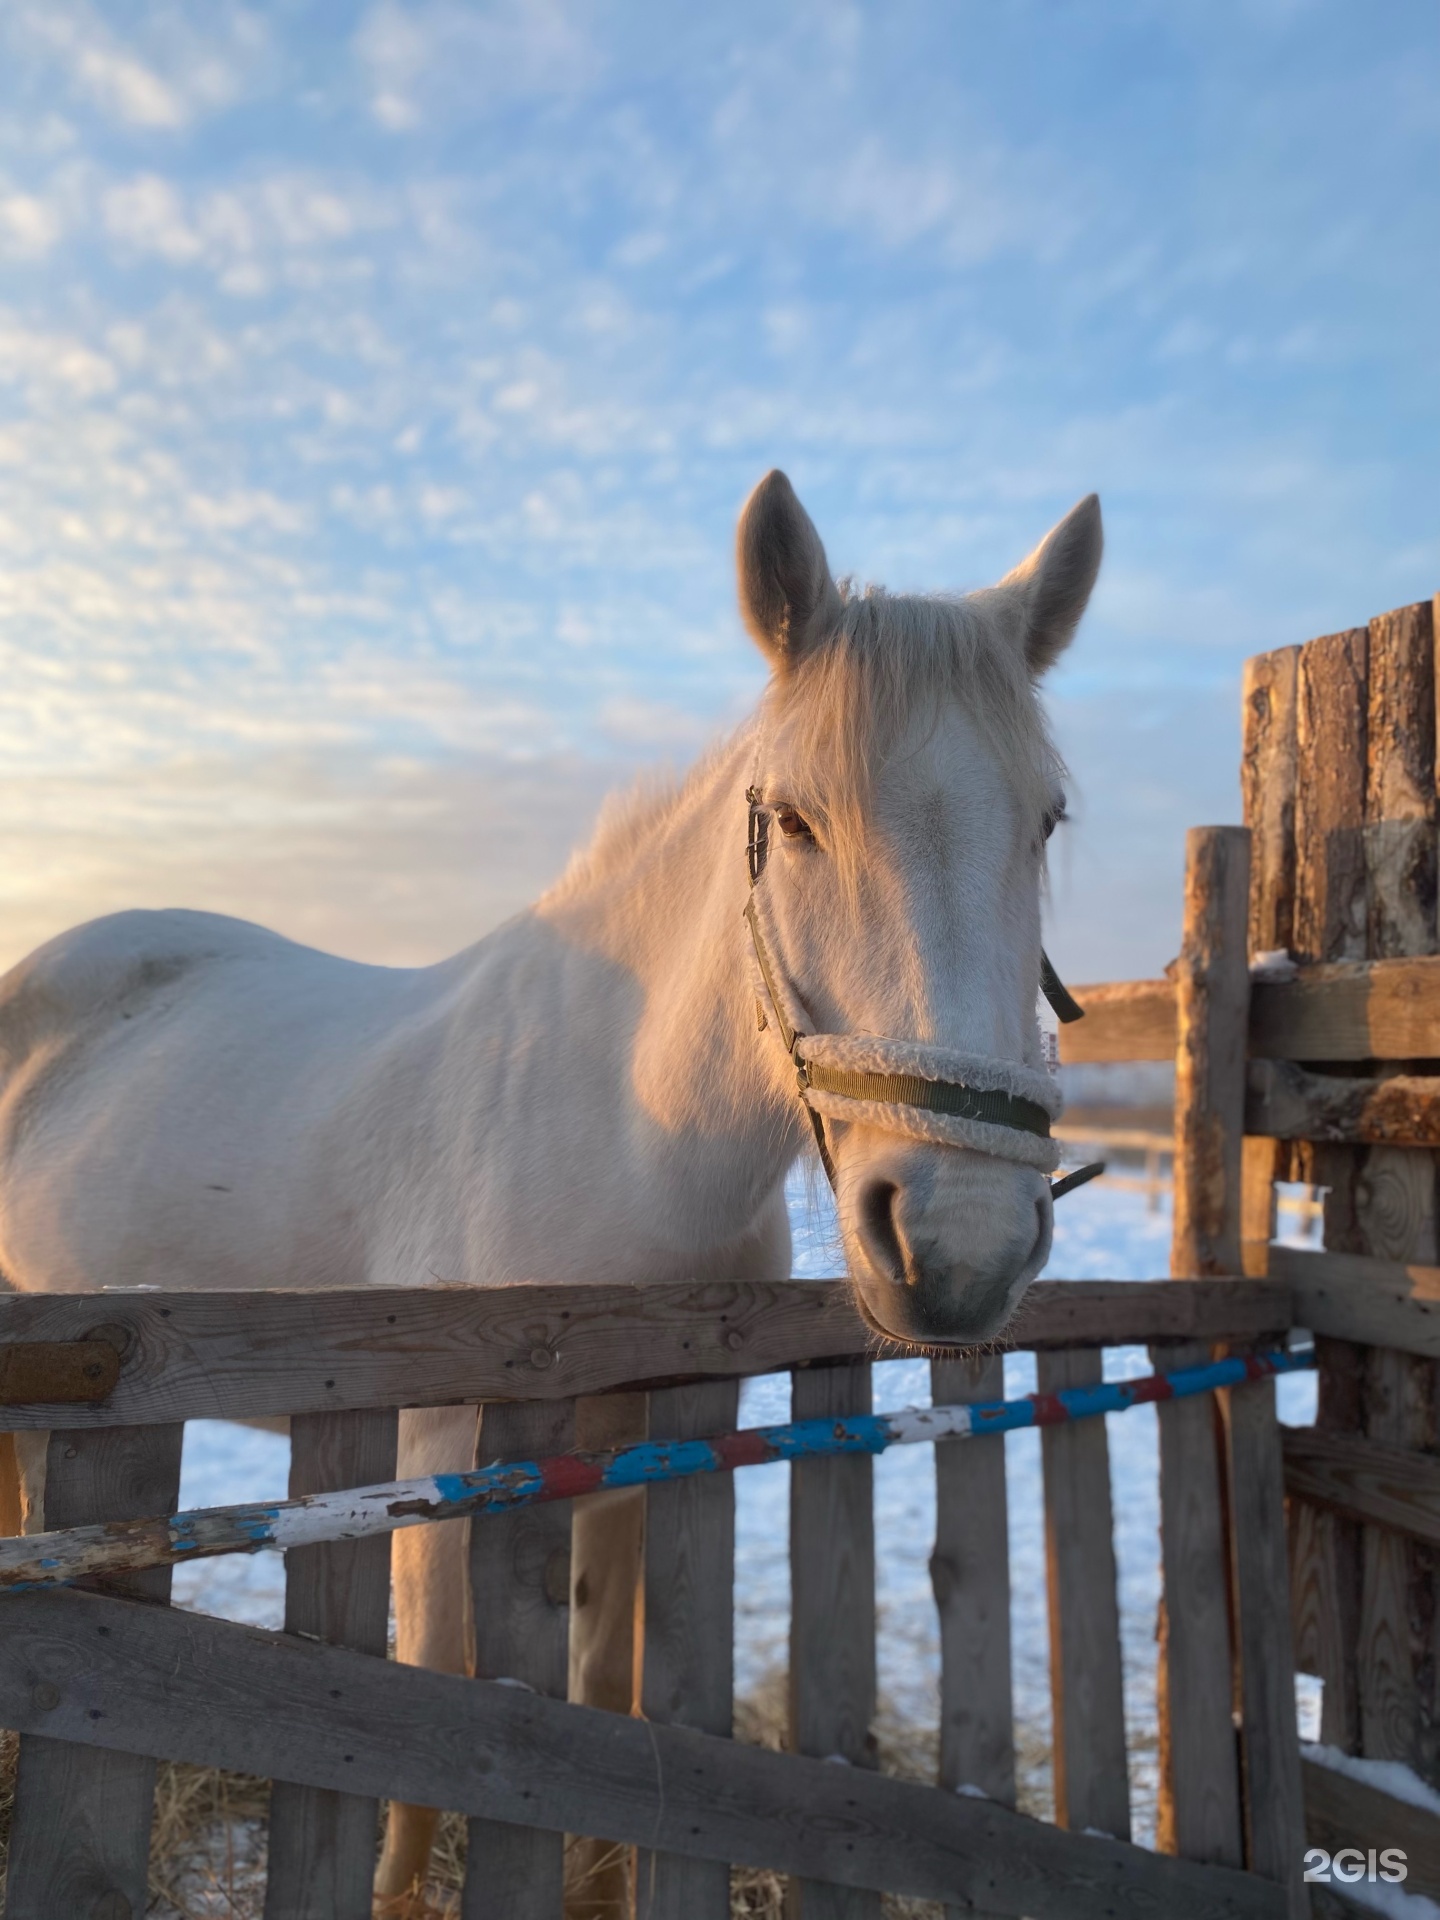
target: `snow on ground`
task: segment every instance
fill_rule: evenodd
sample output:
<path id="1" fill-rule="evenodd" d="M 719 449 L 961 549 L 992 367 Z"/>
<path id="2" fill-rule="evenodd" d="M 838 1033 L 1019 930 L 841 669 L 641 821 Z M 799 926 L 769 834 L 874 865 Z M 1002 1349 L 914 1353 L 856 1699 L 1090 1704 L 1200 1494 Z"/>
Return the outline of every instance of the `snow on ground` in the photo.
<path id="1" fill-rule="evenodd" d="M 938 1631 L 927 1571 L 934 1526 L 933 1458 L 927 1449 L 899 1449 L 875 1461 L 877 1588 L 880 1611 L 879 1671 L 882 1693 L 907 1720 L 933 1727 L 938 1670 Z M 1136 1839 L 1154 1838 L 1155 1621 L 1159 1592 L 1157 1427 L 1153 1407 L 1108 1416 Z M 774 1465 L 737 1474 L 736 1672 L 742 1692 L 783 1663 L 788 1625 L 788 1468 Z M 1050 1719 L 1039 1434 L 1024 1431 L 1006 1436 L 1016 1711 L 1026 1751 L 1048 1748 Z M 1091 1185 L 1060 1205 L 1048 1278 L 1156 1279 L 1168 1272 L 1169 1204 L 1151 1212 L 1144 1196 Z M 187 1428 L 181 1498 L 185 1506 L 220 1504 L 284 1494 L 289 1443 L 278 1437 L 221 1423 L 196 1421 Z M 256 1624 L 279 1626 L 283 1615 L 283 1566 L 278 1555 L 265 1553 L 176 1569 L 176 1602 Z M 830 1195 L 797 1173 L 789 1189 L 797 1276 L 823 1277 L 840 1271 Z M 929 1402 L 928 1365 L 921 1360 L 877 1364 L 874 1391 L 877 1410 Z M 741 1424 L 781 1421 L 789 1416 L 788 1380 L 772 1376 L 744 1383 Z M 1281 1418 L 1296 1424 L 1313 1420 L 1314 1381 L 1304 1374 L 1279 1381 Z M 1035 1390 L 1033 1357 L 1016 1353 L 1005 1358 L 1005 1391 L 1009 1398 Z M 1143 1347 L 1108 1351 L 1105 1376 L 1115 1380 L 1150 1371 Z M 1042 1762 L 1029 1771 L 1031 1805 L 1046 1811 L 1050 1784 Z M 1314 1695 L 1302 1694 L 1302 1729 L 1316 1731 Z"/>

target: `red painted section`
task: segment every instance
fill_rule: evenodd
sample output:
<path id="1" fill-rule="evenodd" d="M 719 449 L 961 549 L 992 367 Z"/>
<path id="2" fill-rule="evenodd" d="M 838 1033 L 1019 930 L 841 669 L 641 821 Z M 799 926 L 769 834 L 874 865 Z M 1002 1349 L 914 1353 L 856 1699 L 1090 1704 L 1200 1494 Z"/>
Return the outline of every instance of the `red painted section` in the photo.
<path id="1" fill-rule="evenodd" d="M 555 1456 L 536 1462 L 548 1497 L 557 1499 L 573 1497 L 595 1491 L 602 1485 L 604 1464 L 579 1456 Z"/>
<path id="2" fill-rule="evenodd" d="M 712 1439 L 711 1444 L 723 1469 L 765 1463 L 775 1457 L 772 1449 L 757 1430 L 743 1430 Z"/>
<path id="3" fill-rule="evenodd" d="M 1056 1392 L 1033 1395 L 1033 1424 L 1037 1426 L 1064 1423 L 1071 1418 L 1069 1411 Z"/>

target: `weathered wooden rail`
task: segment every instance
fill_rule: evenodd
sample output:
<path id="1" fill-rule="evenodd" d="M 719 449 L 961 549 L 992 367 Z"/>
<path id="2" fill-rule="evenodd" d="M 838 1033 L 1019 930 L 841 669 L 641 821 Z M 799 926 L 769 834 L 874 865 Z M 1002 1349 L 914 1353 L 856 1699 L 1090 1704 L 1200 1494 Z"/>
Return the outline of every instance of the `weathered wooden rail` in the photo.
<path id="1" fill-rule="evenodd" d="M 639 1849 L 639 1912 L 698 1920 L 727 1913 L 732 1864 L 791 1874 L 805 1916 L 877 1912 L 882 1889 L 991 1915 L 1279 1916 L 1294 1911 L 1293 1872 L 1246 1872 L 1246 1783 L 1297 1763 L 1292 1722 L 1253 1706 L 1239 1769 L 1230 1724 L 1229 1579 L 1258 1644 L 1287 1625 L 1284 1595 L 1251 1556 L 1280 1526 L 1280 1442 L 1265 1385 L 1233 1390 L 1230 1453 L 1181 1462 L 1187 1402 L 1164 1408 L 1172 1646 L 1188 1647 L 1192 1702 L 1225 1728 L 1226 1772 L 1179 1780 L 1169 1854 L 1131 1846 L 1106 1439 L 1102 1422 L 1045 1433 L 1059 1825 L 1015 1813 L 1003 1441 L 996 1436 L 938 1448 L 935 1579 L 943 1646 L 938 1787 L 888 1779 L 876 1771 L 874 1558 L 868 1457 L 807 1461 L 793 1470 L 791 1752 L 780 1756 L 736 1744 L 730 1736 L 734 1494 L 722 1478 L 650 1490 L 639 1720 L 565 1702 L 568 1514 L 559 1505 L 486 1518 L 473 1533 L 478 1680 L 427 1674 L 383 1658 L 389 1540 L 332 1543 L 288 1555 L 286 1633 L 270 1634 L 162 1607 L 165 1575 L 135 1575 L 121 1591 L 10 1595 L 0 1605 L 0 1721 L 22 1732 L 6 1914 L 13 1920 L 60 1911 L 143 1912 L 155 1760 L 180 1758 L 272 1777 L 269 1916 L 368 1915 L 378 1799 L 393 1796 L 462 1811 L 472 1822 L 467 1914 L 559 1916 L 564 1833 L 586 1833 Z M 732 1423 L 742 1374 L 788 1369 L 796 1418 L 862 1409 L 877 1348 L 836 1282 L 778 1286 L 224 1293 L 135 1292 L 0 1300 L 1 1359 L 58 1397 L 4 1408 L 10 1431 L 50 1430 L 45 1520 L 67 1523 L 175 1508 L 183 1420 L 292 1412 L 292 1492 L 353 1484 L 394 1472 L 396 1405 L 484 1401 L 480 1456 L 511 1457 L 569 1443 L 577 1397 L 632 1387 L 643 1364 L 652 1437 L 714 1431 Z M 1163 1366 L 1222 1342 L 1270 1342 L 1290 1324 L 1286 1287 L 1232 1278 L 1194 1285 L 1063 1283 L 1035 1288 L 1015 1338 L 1041 1353 L 1042 1388 L 1098 1378 L 1104 1345 L 1147 1342 Z M 999 1357 L 933 1363 L 937 1404 L 995 1397 Z M 1260 1504 L 1249 1539 L 1226 1542 L 1221 1516 L 1233 1502 Z M 1203 1552 L 1187 1519 L 1200 1487 L 1214 1525 Z M 85 1372 L 97 1345 L 119 1361 L 103 1380 Z M 1262 1684 L 1255 1654 L 1241 1689 L 1253 1703 Z"/>

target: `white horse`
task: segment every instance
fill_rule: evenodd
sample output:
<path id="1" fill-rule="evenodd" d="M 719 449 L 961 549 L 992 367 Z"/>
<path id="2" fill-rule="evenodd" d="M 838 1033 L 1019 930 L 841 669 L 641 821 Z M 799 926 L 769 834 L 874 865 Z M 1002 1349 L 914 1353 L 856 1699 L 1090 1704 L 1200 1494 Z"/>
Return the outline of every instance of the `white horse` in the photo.
<path id="1" fill-rule="evenodd" d="M 223 916 L 179 911 L 120 913 L 57 937 L 0 981 L 0 1272 L 19 1290 L 76 1291 L 112 1284 L 239 1288 L 459 1281 L 619 1282 L 785 1276 L 790 1265 L 783 1179 L 818 1121 L 859 1306 L 875 1329 L 912 1342 L 980 1342 L 1000 1330 L 1050 1248 L 1053 1091 L 1042 1067 L 1036 1007 L 1045 840 L 1064 803 L 1035 684 L 1069 641 L 1093 586 L 1103 540 L 1097 499 L 1087 498 L 998 586 L 958 599 L 837 588 L 814 526 L 778 471 L 750 496 L 737 535 L 741 610 L 773 673 L 757 712 L 674 792 L 639 791 L 603 820 L 592 846 L 536 905 L 453 959 L 414 971 L 355 965 Z M 628 1707 L 629 1617 L 638 1531 L 576 1518 L 575 1573 L 591 1600 L 575 1623 L 573 1696 Z M 465 1665 L 464 1537 L 456 1526 L 400 1533 L 394 1545 L 400 1659 L 459 1672 Z M 401 1474 L 470 1466 L 476 1413 L 464 1408 L 404 1416 Z M 394 1809 L 379 1890 L 398 1894 L 424 1868 L 433 1815 Z M 36 1449 L 24 1462 L 34 1508 Z"/>

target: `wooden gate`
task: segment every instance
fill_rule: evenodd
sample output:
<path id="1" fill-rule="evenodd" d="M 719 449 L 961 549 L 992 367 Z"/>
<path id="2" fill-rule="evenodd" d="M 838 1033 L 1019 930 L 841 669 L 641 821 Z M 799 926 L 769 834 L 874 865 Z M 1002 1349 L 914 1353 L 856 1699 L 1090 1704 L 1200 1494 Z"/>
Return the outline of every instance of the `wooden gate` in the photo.
<path id="1" fill-rule="evenodd" d="M 882 1890 L 933 1901 L 958 1914 L 1094 1920 L 1120 1912 L 1162 1920 L 1275 1920 L 1304 1911 L 1292 1801 L 1272 1786 L 1295 1772 L 1294 1730 L 1266 1667 L 1289 1633 L 1279 1540 L 1282 1467 L 1270 1385 L 1231 1392 L 1223 1453 L 1213 1447 L 1208 1402 L 1162 1408 L 1163 1503 L 1174 1771 L 1167 1853 L 1132 1846 L 1105 1423 L 1050 1429 L 1043 1435 L 1059 1824 L 1015 1813 L 1004 1443 L 996 1437 L 939 1446 L 934 1584 L 942 1646 L 939 1781 L 927 1787 L 876 1770 L 874 1557 L 868 1457 L 810 1461 L 793 1469 L 790 1753 L 771 1753 L 730 1739 L 734 1488 L 724 1476 L 651 1489 L 645 1560 L 642 1719 L 565 1703 L 566 1514 L 553 1505 L 486 1520 L 472 1531 L 479 1679 L 428 1674 L 384 1659 L 388 1541 L 315 1546 L 288 1556 L 286 1633 L 263 1632 L 166 1607 L 164 1577 L 145 1574 L 110 1591 L 12 1594 L 0 1599 L 0 1723 L 22 1730 L 6 1910 L 9 1920 L 82 1913 L 117 1920 L 144 1912 L 155 1759 L 177 1758 L 272 1778 L 269 1920 L 360 1920 L 369 1914 L 378 1801 L 386 1795 L 463 1812 L 471 1823 L 464 1915 L 559 1920 L 562 1837 L 586 1833 L 638 1849 L 638 1912 L 648 1920 L 722 1920 L 732 1863 L 784 1872 L 803 1919 L 879 1916 Z M 633 1386 L 642 1354 L 652 1436 L 729 1426 L 741 1375 L 788 1370 L 797 1416 L 866 1406 L 875 1347 L 838 1282 L 684 1288 L 438 1288 L 247 1294 L 150 1292 L 0 1299 L 0 1380 L 19 1383 L 2 1415 L 13 1429 L 50 1429 L 46 1520 L 56 1524 L 174 1509 L 185 1419 L 291 1414 L 295 1491 L 384 1479 L 393 1470 L 397 1407 L 483 1400 L 481 1455 L 504 1457 L 565 1441 L 580 1397 Z M 1162 1364 L 1217 1343 L 1273 1339 L 1290 1321 L 1284 1287 L 1233 1279 L 1191 1285 L 1070 1283 L 1034 1287 L 1014 1340 L 1038 1351 L 1041 1387 L 1098 1378 L 1105 1346 L 1149 1342 Z M 932 1388 L 941 1403 L 996 1395 L 1000 1361 L 936 1360 Z M 1232 1681 L 1245 1707 L 1242 1743 L 1231 1730 Z"/>

